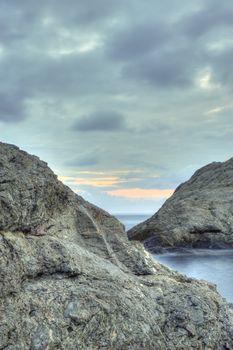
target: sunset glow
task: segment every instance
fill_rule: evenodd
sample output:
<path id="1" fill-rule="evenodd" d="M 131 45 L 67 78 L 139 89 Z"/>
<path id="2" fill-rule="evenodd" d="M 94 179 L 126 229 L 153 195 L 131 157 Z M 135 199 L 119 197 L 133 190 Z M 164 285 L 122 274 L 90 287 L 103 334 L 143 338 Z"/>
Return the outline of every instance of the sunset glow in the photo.
<path id="1" fill-rule="evenodd" d="M 107 177 L 87 178 L 81 178 L 63 177 L 59 177 L 59 181 L 60 180 L 64 183 L 71 186 L 72 188 L 72 185 L 80 185 L 96 187 L 112 187 L 119 184 L 127 182 L 129 182 L 129 180 L 120 179 L 119 177 Z M 130 183 L 131 182 L 137 181 L 137 179 L 130 179 Z"/>
<path id="2" fill-rule="evenodd" d="M 111 196 L 121 197 L 135 199 L 141 199 L 139 198 L 146 199 L 152 199 L 167 198 L 171 196 L 174 192 L 174 190 L 172 189 L 147 189 L 135 188 L 131 188 L 129 189 L 118 189 L 114 190 L 106 191 L 107 194 Z"/>

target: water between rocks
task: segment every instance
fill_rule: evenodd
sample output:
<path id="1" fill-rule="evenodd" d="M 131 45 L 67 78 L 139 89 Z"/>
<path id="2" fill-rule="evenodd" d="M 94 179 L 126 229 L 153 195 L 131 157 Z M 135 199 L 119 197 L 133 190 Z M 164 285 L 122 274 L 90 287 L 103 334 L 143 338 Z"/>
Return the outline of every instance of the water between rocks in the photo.
<path id="1" fill-rule="evenodd" d="M 220 294 L 233 304 L 233 250 L 216 250 L 196 249 L 194 250 L 177 250 L 176 252 L 172 252 L 159 255 L 154 255 L 154 259 L 165 265 L 186 275 L 193 278 L 202 279 L 215 283 Z M 152 215 L 132 215 L 120 214 L 116 215 L 122 223 L 126 226 L 126 230 L 143 221 Z"/>
<path id="2" fill-rule="evenodd" d="M 189 250 L 185 252 L 179 251 L 172 253 L 167 253 L 160 255 L 154 255 L 155 259 L 165 265 L 186 275 L 190 277 L 207 280 L 216 284 L 219 292 L 222 296 L 226 298 L 229 302 L 233 303 L 233 250 L 206 250 L 198 249 L 196 250 Z"/>

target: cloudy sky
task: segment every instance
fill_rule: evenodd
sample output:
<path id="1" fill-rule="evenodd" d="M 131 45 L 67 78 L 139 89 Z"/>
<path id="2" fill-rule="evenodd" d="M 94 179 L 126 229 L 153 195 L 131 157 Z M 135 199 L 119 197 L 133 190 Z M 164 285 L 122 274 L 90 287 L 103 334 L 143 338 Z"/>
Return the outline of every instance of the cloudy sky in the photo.
<path id="1" fill-rule="evenodd" d="M 233 40 L 233 8 L 231 0 L 198 0 L 194 1 L 178 0 L 148 0 L 143 2 L 136 0 L 70 0 L 66 1 L 58 0 L 0 0 L 0 128 L 2 141 L 15 144 L 47 161 L 63 181 L 90 201 L 114 213 L 124 212 L 151 213 L 155 211 L 180 182 L 184 181 L 198 168 L 214 160 L 225 160 L 233 156 Z"/>

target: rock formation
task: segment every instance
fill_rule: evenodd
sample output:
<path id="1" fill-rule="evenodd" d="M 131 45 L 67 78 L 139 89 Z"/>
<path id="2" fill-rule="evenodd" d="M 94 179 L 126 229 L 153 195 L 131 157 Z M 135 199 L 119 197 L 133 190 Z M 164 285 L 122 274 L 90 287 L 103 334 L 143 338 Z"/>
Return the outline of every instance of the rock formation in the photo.
<path id="1" fill-rule="evenodd" d="M 165 203 L 159 211 L 149 219 L 129 230 L 128 235 L 130 239 L 145 240 L 145 245 L 151 250 L 157 250 L 161 247 L 170 248 L 178 247 L 211 248 L 233 248 L 233 158 L 225 162 L 214 162 L 196 171 L 190 180 L 180 185 L 175 192 Z"/>
<path id="2" fill-rule="evenodd" d="M 43 350 L 47 349 L 80 350 L 110 349 L 129 350 L 145 349 L 149 350 L 200 349 L 228 350 L 233 349 L 233 313 L 229 306 L 217 293 L 214 286 L 206 282 L 191 279 L 174 272 L 153 261 L 151 257 L 138 242 L 128 242 L 123 226 L 119 221 L 107 213 L 82 199 L 61 183 L 45 163 L 13 146 L 0 143 L 0 344 L 0 349 L 15 350 Z"/>

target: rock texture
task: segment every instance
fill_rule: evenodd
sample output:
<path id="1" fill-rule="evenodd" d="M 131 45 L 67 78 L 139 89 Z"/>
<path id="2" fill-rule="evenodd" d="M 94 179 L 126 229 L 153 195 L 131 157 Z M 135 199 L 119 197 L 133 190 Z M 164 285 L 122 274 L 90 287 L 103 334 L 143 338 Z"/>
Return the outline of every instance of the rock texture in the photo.
<path id="1" fill-rule="evenodd" d="M 48 350 L 52 349 L 75 350 L 115 349 L 128 350 L 147 349 L 170 350 L 204 349 L 208 350 L 233 349 L 233 314 L 229 306 L 217 293 L 213 285 L 188 278 L 172 271 L 155 262 L 139 243 L 128 242 L 124 229 L 119 221 L 104 211 L 83 200 L 60 182 L 45 163 L 13 146 L 0 143 L 0 341 L 0 349 L 15 350 Z"/>
<path id="2" fill-rule="evenodd" d="M 152 250 L 157 250 L 161 247 L 170 248 L 178 247 L 211 248 L 233 248 L 233 158 L 225 162 L 214 162 L 200 169 L 192 176 L 190 180 L 180 185 L 173 194 L 156 214 L 146 221 L 131 229 L 128 233 L 129 239 L 146 240 L 145 245 Z"/>

